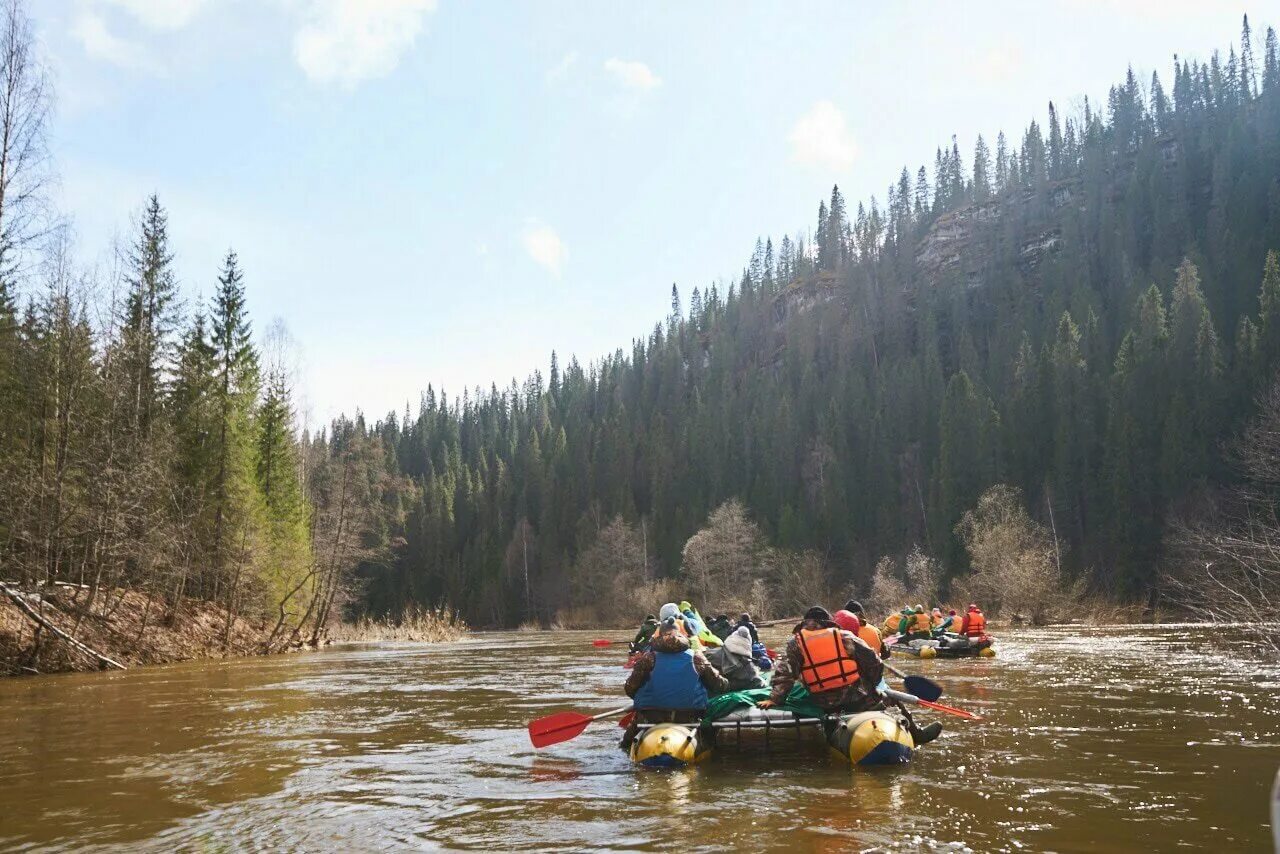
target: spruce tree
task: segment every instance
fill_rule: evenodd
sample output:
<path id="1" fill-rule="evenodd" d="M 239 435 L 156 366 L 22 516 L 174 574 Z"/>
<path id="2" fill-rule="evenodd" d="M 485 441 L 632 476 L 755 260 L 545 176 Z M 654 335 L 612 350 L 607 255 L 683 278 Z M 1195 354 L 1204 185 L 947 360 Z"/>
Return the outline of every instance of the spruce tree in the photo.
<path id="1" fill-rule="evenodd" d="M 257 353 L 251 341 L 242 276 L 235 253 L 231 250 L 225 258 L 211 310 L 212 344 L 214 368 L 211 399 L 214 416 L 210 508 L 212 519 L 211 559 L 216 572 L 230 575 L 231 587 L 228 593 L 234 611 L 241 573 L 260 530 L 256 492 L 253 488 L 252 411 L 258 392 Z"/>
<path id="2" fill-rule="evenodd" d="M 980 203 L 989 199 L 992 193 L 991 174 L 991 163 L 990 154 L 981 133 L 977 138 L 975 145 L 973 173 L 973 189 L 974 201 Z"/>
<path id="3" fill-rule="evenodd" d="M 177 287 L 169 245 L 167 215 L 156 195 L 151 195 L 141 217 L 139 233 L 129 257 L 126 284 L 128 288 L 122 320 L 123 337 L 120 358 L 132 401 L 130 407 L 134 430 L 145 439 L 149 435 L 157 404 L 160 399 L 162 372 L 169 359 L 175 326 L 174 305 Z"/>

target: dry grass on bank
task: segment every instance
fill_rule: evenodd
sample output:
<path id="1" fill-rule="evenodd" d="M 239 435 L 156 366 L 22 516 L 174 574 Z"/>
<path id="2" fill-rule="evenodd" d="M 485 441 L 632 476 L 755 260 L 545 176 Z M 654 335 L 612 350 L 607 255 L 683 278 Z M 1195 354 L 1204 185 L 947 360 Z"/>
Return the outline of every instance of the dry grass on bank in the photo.
<path id="1" fill-rule="evenodd" d="M 38 600 L 27 599 L 48 621 L 96 651 L 128 666 L 157 664 L 201 658 L 258 654 L 271 626 L 241 618 L 234 619 L 228 631 L 226 610 L 209 603 L 187 599 L 175 610 L 160 600 L 135 591 L 100 591 L 88 609 L 88 590 L 76 587 L 46 587 Z M 6 598 L 0 596 L 0 675 L 99 670 L 98 663 L 36 625 Z"/>
<path id="2" fill-rule="evenodd" d="M 344 623 L 334 627 L 328 635 L 334 642 L 360 642 L 383 641 L 416 642 L 443 642 L 459 640 L 467 634 L 468 626 L 455 612 L 442 608 L 436 610 L 415 608 L 407 611 L 399 620 L 386 619 L 376 620 L 366 617 L 354 623 Z"/>

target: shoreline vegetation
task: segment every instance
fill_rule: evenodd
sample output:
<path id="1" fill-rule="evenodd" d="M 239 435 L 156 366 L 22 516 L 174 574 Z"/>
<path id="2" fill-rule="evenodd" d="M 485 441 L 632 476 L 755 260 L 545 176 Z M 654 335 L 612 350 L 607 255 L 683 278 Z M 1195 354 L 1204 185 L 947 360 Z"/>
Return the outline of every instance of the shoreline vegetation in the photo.
<path id="1" fill-rule="evenodd" d="M 670 314 L 625 348 L 586 364 L 557 358 L 511 386 L 452 390 L 427 386 L 416 407 L 367 418 L 360 410 L 314 426 L 298 415 L 298 353 L 283 323 L 255 327 L 246 299 L 256 275 L 235 254 L 181 282 L 173 250 L 184 223 L 151 194 L 104 264 L 86 266 L 55 201 L 50 78 L 22 0 L 0 0 L 0 162 L 9 163 L 0 204 L 0 460 L 0 576 L 15 593 L 2 597 L 4 662 L 38 671 L 319 646 L 327 640 L 454 638 L 465 625 L 564 627 L 624 624 L 682 597 L 763 621 L 855 596 L 880 615 L 910 603 L 979 602 L 994 619 L 1019 614 L 1038 626 L 1099 612 L 1105 621 L 1158 619 L 1164 612 L 1255 627 L 1262 642 L 1280 650 L 1270 626 L 1280 588 L 1280 226 L 1280 40 L 1268 26 L 1259 68 L 1248 19 L 1242 20 L 1239 63 L 1183 61 L 1147 86 L 1131 71 L 1098 102 L 1029 122 L 1022 133 L 937 148 L 934 168 L 904 169 L 883 198 L 853 205 L 833 185 L 810 234 L 760 238 L 741 277 L 684 292 L 672 283 Z"/>
<path id="2" fill-rule="evenodd" d="M 387 641 L 432 643 L 461 639 L 469 631 L 464 621 L 448 610 L 413 609 L 400 620 L 363 618 L 355 622 L 332 624 L 317 631 L 310 628 L 281 631 L 274 621 L 230 614 L 217 604 L 185 596 L 174 605 L 162 598 L 126 589 L 104 590 L 91 597 L 89 587 L 59 582 L 35 592 L 2 582 L 4 590 L 0 600 L 0 676 L 37 675 L 127 668 L 192 660 L 275 654 L 318 649 L 333 643 Z"/>

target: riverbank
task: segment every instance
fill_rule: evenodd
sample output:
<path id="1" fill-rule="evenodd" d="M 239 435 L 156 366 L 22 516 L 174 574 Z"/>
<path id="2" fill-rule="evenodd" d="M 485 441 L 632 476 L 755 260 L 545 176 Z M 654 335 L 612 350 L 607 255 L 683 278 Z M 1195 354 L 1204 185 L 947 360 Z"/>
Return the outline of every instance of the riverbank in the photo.
<path id="1" fill-rule="evenodd" d="M 128 667 L 210 658 L 223 658 L 295 651 L 311 647 L 301 641 L 288 642 L 288 632 L 276 631 L 276 622 L 237 616 L 229 620 L 226 609 L 202 600 L 183 598 L 175 608 L 161 598 L 126 590 L 100 591 L 90 598 L 88 587 L 61 585 L 21 593 L 26 610 L 6 596 L 0 596 L 0 676 L 26 675 L 99 670 L 117 664 Z M 437 642 L 457 639 L 467 632 L 466 624 L 444 610 L 413 612 L 400 622 L 367 620 L 331 626 L 321 641 L 393 641 Z M 49 625 L 42 627 L 27 609 Z M 57 636 L 55 629 L 70 637 L 71 641 Z"/>

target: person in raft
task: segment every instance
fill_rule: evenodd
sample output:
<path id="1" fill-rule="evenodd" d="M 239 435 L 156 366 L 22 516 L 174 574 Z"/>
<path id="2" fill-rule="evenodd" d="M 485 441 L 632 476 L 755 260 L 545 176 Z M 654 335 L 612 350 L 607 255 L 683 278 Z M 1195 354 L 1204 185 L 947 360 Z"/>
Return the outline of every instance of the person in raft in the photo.
<path id="1" fill-rule="evenodd" d="M 948 616 L 942 627 L 943 631 L 955 634 L 962 634 L 962 629 L 963 617 L 957 613 L 956 609 L 950 609 Z"/>
<path id="2" fill-rule="evenodd" d="M 678 605 L 674 603 L 665 603 L 659 610 L 658 619 L 660 624 L 669 619 L 673 619 L 679 632 L 689 641 L 692 648 L 696 651 L 702 649 L 702 644 L 698 638 L 696 630 L 692 629 L 682 614 Z"/>
<path id="3" fill-rule="evenodd" d="M 932 639 L 932 622 L 929 614 L 925 612 L 922 605 L 917 604 L 912 612 L 905 612 L 899 624 L 899 633 L 908 641 L 917 639 L 928 640 Z"/>
<path id="4" fill-rule="evenodd" d="M 879 654 L 882 659 L 889 657 L 889 648 L 884 646 L 881 634 L 877 628 L 865 622 L 853 611 L 846 607 L 836 612 L 832 620 L 842 629 L 854 634 Z M 855 602 L 851 604 L 859 604 Z"/>
<path id="5" fill-rule="evenodd" d="M 795 627 L 784 654 L 779 660 L 772 680 L 770 697 L 757 703 L 758 707 L 767 709 L 783 702 L 798 679 L 809 689 L 811 701 L 829 714 L 851 714 L 884 709 L 884 701 L 877 689 L 883 675 L 883 666 L 877 653 L 851 632 L 841 629 L 826 609 L 815 605 L 807 611 L 801 623 Z M 902 709 L 907 728 L 918 746 L 936 739 L 942 730 L 941 723 L 934 722 L 923 728 L 917 726 L 909 713 Z"/>
<path id="6" fill-rule="evenodd" d="M 729 681 L 729 691 L 735 691 L 763 688 L 766 684 L 757 665 L 753 660 L 753 647 L 748 630 L 744 626 L 736 629 L 725 638 L 722 646 L 706 651 L 706 659 Z"/>
<path id="7" fill-rule="evenodd" d="M 726 614 L 720 614 L 712 619 L 708 625 L 708 629 L 719 639 L 723 642 L 734 630 L 734 626 Z"/>
<path id="8" fill-rule="evenodd" d="M 985 617 L 979 607 L 975 604 L 970 604 L 961 627 L 960 632 L 970 638 L 979 638 L 985 636 Z"/>
<path id="9" fill-rule="evenodd" d="M 630 646 L 631 653 L 646 650 L 651 639 L 658 627 L 658 619 L 653 615 L 649 614 L 645 618 Z"/>
<path id="10" fill-rule="evenodd" d="M 753 646 L 760 643 L 758 630 L 749 613 L 744 612 L 739 617 L 733 629 L 745 628 L 748 630 Z"/>
<path id="11" fill-rule="evenodd" d="M 637 723 L 696 723 L 702 721 L 710 696 L 729 691 L 729 683 L 701 652 L 694 651 L 674 616 L 662 621 L 649 649 L 636 662 L 624 685 L 624 692 L 631 698 L 636 713 L 622 740 L 622 748 L 629 748 L 638 731 Z"/>

